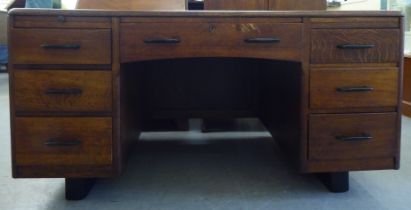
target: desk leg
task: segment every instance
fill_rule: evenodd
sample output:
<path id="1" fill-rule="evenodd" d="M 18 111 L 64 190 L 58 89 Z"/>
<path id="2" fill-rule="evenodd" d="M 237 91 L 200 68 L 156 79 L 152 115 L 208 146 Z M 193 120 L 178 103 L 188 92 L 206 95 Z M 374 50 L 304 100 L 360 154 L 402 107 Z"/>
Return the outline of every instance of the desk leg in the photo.
<path id="1" fill-rule="evenodd" d="M 347 192 L 349 189 L 349 172 L 332 172 L 328 173 L 322 173 L 318 174 L 319 179 L 321 180 L 323 184 L 327 187 L 330 192 L 338 193 Z"/>
<path id="2" fill-rule="evenodd" d="M 95 182 L 95 179 L 91 178 L 66 178 L 65 181 L 65 195 L 67 200 L 81 200 L 85 198 L 88 194 L 93 186 Z"/>

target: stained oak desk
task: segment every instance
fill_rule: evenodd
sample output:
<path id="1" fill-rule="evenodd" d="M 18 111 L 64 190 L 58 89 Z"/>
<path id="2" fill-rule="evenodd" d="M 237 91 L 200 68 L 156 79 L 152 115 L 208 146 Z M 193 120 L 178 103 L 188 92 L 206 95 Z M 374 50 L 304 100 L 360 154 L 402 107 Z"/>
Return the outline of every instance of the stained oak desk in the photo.
<path id="1" fill-rule="evenodd" d="M 348 190 L 348 171 L 399 168 L 403 50 L 402 16 L 397 12 L 340 12 L 252 11 L 162 12 L 76 11 L 41 10 L 18 9 L 10 12 L 9 30 L 10 34 L 10 82 L 13 178 L 66 178 L 66 195 L 68 199 L 80 199 L 87 195 L 89 178 L 114 177 L 124 170 L 129 142 L 137 137 L 150 120 L 162 118 L 214 118 L 258 117 L 290 156 L 290 160 L 302 173 L 321 173 L 324 182 L 331 191 L 340 192 Z"/>

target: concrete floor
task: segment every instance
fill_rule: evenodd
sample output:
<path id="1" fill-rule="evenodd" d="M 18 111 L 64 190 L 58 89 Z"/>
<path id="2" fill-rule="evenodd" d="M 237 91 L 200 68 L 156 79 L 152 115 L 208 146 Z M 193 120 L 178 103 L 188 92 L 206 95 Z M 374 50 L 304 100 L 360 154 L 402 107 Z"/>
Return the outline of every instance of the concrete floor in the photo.
<path id="1" fill-rule="evenodd" d="M 188 133 L 177 133 L 177 137 L 168 133 L 144 134 L 142 142 L 130 159 L 127 170 L 120 178 L 99 180 L 89 195 L 84 201 L 71 202 L 64 199 L 64 179 L 11 179 L 8 85 L 6 74 L 0 74 L 0 119 L 0 133 L 2 137 L 0 141 L 0 210 L 28 210 L 32 209 L 47 210 L 82 209 L 103 210 L 129 210 L 193 209 L 197 210 L 206 209 L 238 210 L 243 209 L 257 210 L 262 209 L 311 209 L 316 210 L 327 209 L 361 209 L 378 209 L 411 210 L 411 143 L 409 142 L 411 133 L 411 118 L 403 118 L 402 149 L 402 166 L 400 171 L 389 170 L 385 171 L 352 172 L 350 177 L 351 189 L 348 193 L 337 194 L 329 193 L 313 175 L 299 175 L 288 165 L 282 153 L 275 145 L 266 132 L 218 133 L 202 134 L 196 129 Z"/>

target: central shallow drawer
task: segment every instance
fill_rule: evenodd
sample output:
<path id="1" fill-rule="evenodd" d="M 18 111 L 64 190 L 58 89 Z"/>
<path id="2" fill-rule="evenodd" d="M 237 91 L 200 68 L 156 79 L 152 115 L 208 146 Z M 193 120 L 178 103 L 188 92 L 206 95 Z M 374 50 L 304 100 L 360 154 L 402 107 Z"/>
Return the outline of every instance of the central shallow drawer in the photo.
<path id="1" fill-rule="evenodd" d="M 75 71 L 53 70 L 19 70 L 14 72 L 14 101 L 16 112 L 33 112 L 37 111 L 46 112 L 111 112 L 112 106 L 112 79 L 110 71 Z"/>
<path id="2" fill-rule="evenodd" d="M 122 23 L 121 28 L 121 62 L 129 62 L 143 60 L 184 57 L 251 57 L 291 60 L 301 60 L 302 36 L 302 26 L 298 23 L 198 23 L 172 23 L 166 22 L 156 23 Z"/>
<path id="3" fill-rule="evenodd" d="M 396 149 L 398 145 L 397 134 L 397 113 L 376 113 L 372 114 L 326 114 L 310 115 L 309 126 L 309 160 L 339 160 L 356 159 L 385 158 L 394 157 Z"/>
<path id="4" fill-rule="evenodd" d="M 111 64 L 111 29 L 13 29 L 10 44 L 13 49 L 11 56 L 14 64 Z"/>
<path id="5" fill-rule="evenodd" d="M 110 165 L 112 162 L 112 118 L 16 118 L 14 122 L 14 155 L 16 164 L 20 166 L 28 166 L 26 165 L 36 166 L 40 165 L 47 166 L 54 166 L 58 165 L 65 166 L 88 165 Z"/>

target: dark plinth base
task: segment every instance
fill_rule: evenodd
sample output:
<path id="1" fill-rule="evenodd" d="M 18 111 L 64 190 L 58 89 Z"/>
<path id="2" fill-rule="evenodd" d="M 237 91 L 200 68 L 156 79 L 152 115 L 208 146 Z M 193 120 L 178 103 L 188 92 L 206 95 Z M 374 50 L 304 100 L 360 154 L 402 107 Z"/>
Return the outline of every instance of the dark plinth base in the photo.
<path id="1" fill-rule="evenodd" d="M 85 198 L 87 196 L 95 182 L 95 179 L 91 178 L 66 178 L 65 183 L 65 195 L 67 200 L 81 200 Z"/>
<path id="2" fill-rule="evenodd" d="M 237 129 L 235 119 L 204 119 L 203 121 L 202 128 L 202 132 L 206 133 L 211 132 L 216 132 L 233 131 Z"/>
<path id="3" fill-rule="evenodd" d="M 320 179 L 330 192 L 338 193 L 347 192 L 349 189 L 349 172 L 332 172 L 328 173 L 322 173 L 318 174 L 319 179 Z"/>
<path id="4" fill-rule="evenodd" d="M 189 129 L 189 122 L 187 118 L 182 118 L 176 119 L 178 118 L 173 119 L 171 118 L 169 119 L 160 119 L 148 120 L 144 122 L 143 126 L 143 130 L 146 131 L 152 132 L 159 131 L 188 131 Z"/>

